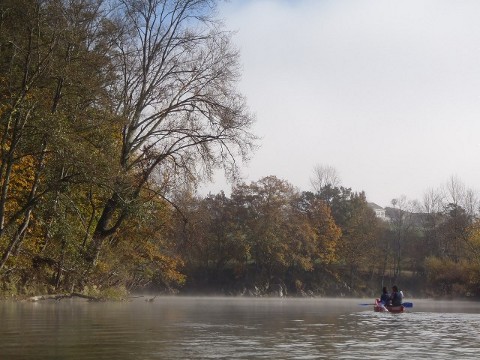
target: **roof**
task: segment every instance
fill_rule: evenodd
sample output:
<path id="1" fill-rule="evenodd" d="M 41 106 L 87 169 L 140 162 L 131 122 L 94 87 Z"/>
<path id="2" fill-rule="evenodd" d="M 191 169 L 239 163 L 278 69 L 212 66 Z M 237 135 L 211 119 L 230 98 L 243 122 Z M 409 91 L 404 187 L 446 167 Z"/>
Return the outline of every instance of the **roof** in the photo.
<path id="1" fill-rule="evenodd" d="M 368 204 L 372 209 L 377 210 L 383 210 L 385 209 L 375 203 L 371 202 L 368 203 Z"/>

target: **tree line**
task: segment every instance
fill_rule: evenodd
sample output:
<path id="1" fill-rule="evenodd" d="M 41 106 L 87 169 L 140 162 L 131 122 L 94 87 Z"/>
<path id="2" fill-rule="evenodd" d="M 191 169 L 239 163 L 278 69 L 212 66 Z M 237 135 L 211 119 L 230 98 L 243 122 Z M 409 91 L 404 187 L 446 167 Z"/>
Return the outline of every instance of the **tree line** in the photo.
<path id="1" fill-rule="evenodd" d="M 408 201 L 405 196 L 393 199 L 390 206 L 385 208 L 386 218 L 378 218 L 363 192 L 355 192 L 341 185 L 338 176 L 330 177 L 332 169 L 319 172 L 317 167 L 314 172 L 313 191 L 302 191 L 285 181 L 271 175 L 250 184 L 234 186 L 230 197 L 222 193 L 184 199 L 182 207 L 188 220 L 182 230 L 184 242 L 180 248 L 184 262 L 183 273 L 187 276 L 184 289 L 235 294 L 270 294 L 350 296 L 376 295 L 379 288 L 399 283 L 408 296 L 461 297 L 480 297 L 480 219 L 478 215 L 479 203 L 474 192 L 465 188 L 461 181 L 452 177 L 442 189 L 428 191 L 421 201 Z M 331 185 L 333 178 L 337 185 Z"/>
<path id="2" fill-rule="evenodd" d="M 480 271 L 480 226 L 475 195 L 452 180 L 446 197 L 432 190 L 421 205 L 399 198 L 388 208 L 389 222 L 376 217 L 364 193 L 342 186 L 333 167 L 315 167 L 312 191 L 301 191 L 288 182 L 271 175 L 249 184 L 237 183 L 228 197 L 223 192 L 202 197 L 195 193 L 196 185 L 211 176 L 213 170 L 221 166 L 232 180 L 237 177 L 239 163 L 248 159 L 258 142 L 250 129 L 254 119 L 236 86 L 240 75 L 238 50 L 231 44 L 231 35 L 215 16 L 215 0 L 3 0 L 0 4 L 0 284 L 2 294 L 80 292 L 86 295 L 110 294 L 141 289 L 232 294 L 373 295 L 380 286 L 399 282 L 416 294 L 479 295 Z"/>

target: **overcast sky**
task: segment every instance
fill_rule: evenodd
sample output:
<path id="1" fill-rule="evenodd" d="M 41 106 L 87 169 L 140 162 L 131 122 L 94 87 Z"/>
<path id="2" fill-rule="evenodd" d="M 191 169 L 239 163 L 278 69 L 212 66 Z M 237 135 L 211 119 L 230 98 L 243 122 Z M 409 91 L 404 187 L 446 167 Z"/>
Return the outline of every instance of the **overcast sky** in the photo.
<path id="1" fill-rule="evenodd" d="M 220 15 L 228 29 L 237 30 L 234 40 L 241 53 L 243 79 L 239 85 L 257 119 L 253 132 L 262 137 L 261 146 L 243 172 L 246 182 L 256 181 L 265 176 L 274 175 L 290 182 L 301 190 L 311 190 L 310 180 L 315 164 L 334 166 L 338 172 L 344 185 L 356 191 L 365 190 L 368 200 L 383 206 L 403 194 L 409 199 L 421 199 L 426 190 L 439 187 L 452 176 L 457 176 L 466 186 L 477 190 L 480 183 L 480 0 L 403 0 L 399 1 L 369 0 L 231 0 L 221 6 Z M 229 193 L 230 186 L 221 180 L 206 187 L 214 193 L 222 189 Z"/>

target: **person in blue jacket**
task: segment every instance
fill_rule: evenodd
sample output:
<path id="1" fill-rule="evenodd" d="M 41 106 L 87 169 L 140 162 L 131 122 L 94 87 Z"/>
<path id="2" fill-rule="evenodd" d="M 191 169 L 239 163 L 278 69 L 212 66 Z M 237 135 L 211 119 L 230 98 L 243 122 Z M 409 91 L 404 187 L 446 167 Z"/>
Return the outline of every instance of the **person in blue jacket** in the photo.
<path id="1" fill-rule="evenodd" d="M 390 303 L 390 294 L 388 292 L 387 287 L 383 287 L 382 292 L 382 296 L 381 294 L 380 300 L 383 304 L 384 305 L 389 305 Z"/>

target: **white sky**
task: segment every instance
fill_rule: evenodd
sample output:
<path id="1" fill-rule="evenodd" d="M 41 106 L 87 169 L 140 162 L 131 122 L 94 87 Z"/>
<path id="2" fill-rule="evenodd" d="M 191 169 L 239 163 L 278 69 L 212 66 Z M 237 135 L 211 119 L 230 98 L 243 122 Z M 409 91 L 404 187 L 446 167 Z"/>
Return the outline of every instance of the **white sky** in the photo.
<path id="1" fill-rule="evenodd" d="M 329 0 L 231 0 L 221 6 L 220 15 L 228 29 L 238 31 L 234 39 L 241 52 L 243 75 L 240 89 L 247 97 L 250 110 L 256 114 L 257 122 L 253 132 L 262 137 L 261 146 L 243 172 L 246 182 L 256 181 L 265 176 L 274 175 L 290 182 L 301 190 L 311 190 L 310 181 L 315 164 L 330 165 L 336 168 L 344 185 L 356 191 L 365 190 L 368 200 L 383 206 L 403 194 L 409 199 L 421 199 L 426 190 L 439 187 L 452 176 L 457 176 L 468 187 L 477 190 L 480 176 L 480 0 Z M 230 191 L 230 186 L 220 179 L 205 187 L 207 192 Z"/>

